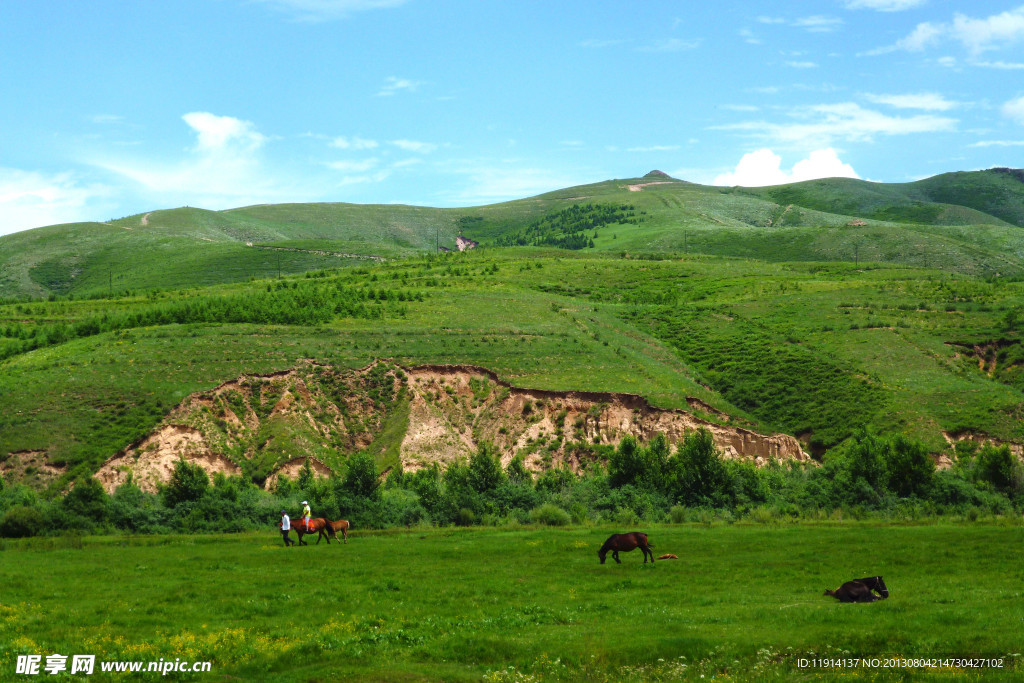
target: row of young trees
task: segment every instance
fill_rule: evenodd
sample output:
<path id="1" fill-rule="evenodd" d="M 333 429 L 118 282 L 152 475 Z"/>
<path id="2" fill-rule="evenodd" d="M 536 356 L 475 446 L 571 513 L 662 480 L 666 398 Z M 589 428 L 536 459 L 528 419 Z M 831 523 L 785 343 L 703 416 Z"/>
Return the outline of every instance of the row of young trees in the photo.
<path id="1" fill-rule="evenodd" d="M 608 225 L 633 223 L 637 224 L 643 219 L 637 215 L 634 205 L 592 204 L 571 206 L 558 212 L 549 214 L 527 226 L 519 232 L 504 235 L 497 238 L 495 244 L 499 246 L 547 246 L 573 250 L 595 247 L 593 238 L 597 236 L 597 230 Z M 588 236 L 586 232 L 592 232 L 593 236 Z"/>
<path id="2" fill-rule="evenodd" d="M 762 521 L 841 514 L 899 517 L 949 514 L 974 518 L 980 515 L 1007 515 L 1024 509 L 1024 469 L 1006 446 L 960 444 L 954 468 L 937 471 L 924 445 L 900 437 L 883 438 L 861 433 L 844 448 L 831 451 L 821 467 L 796 463 L 759 468 L 750 463 L 722 459 L 707 430 L 690 434 L 673 450 L 661 435 L 644 446 L 628 436 L 601 462 L 580 475 L 565 469 L 551 469 L 534 478 L 518 457 L 503 467 L 492 446 L 484 445 L 469 460 L 407 472 L 394 471 L 382 482 L 370 455 L 352 455 L 345 475 L 318 479 L 308 467 L 294 481 L 282 476 L 273 491 L 264 491 L 243 478 L 217 475 L 211 480 L 200 467 L 179 460 L 170 482 L 157 493 L 146 493 L 130 481 L 109 496 L 95 479 L 78 480 L 68 494 L 47 501 L 25 485 L 0 485 L 0 536 L 17 537 L 74 531 L 148 533 L 181 532 L 227 532 L 275 528 L 281 508 L 299 515 L 301 500 L 309 500 L 315 516 L 349 519 L 355 529 L 418 525 L 618 523 L 624 527 L 644 521 L 698 521 L 716 517 Z"/>

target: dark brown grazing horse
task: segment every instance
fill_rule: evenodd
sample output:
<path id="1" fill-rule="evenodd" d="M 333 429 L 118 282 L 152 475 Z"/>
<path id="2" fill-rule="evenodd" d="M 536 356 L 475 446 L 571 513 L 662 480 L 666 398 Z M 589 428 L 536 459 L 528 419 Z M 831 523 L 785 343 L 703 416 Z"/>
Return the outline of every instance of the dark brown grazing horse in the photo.
<path id="1" fill-rule="evenodd" d="M 605 541 L 598 553 L 601 565 L 605 563 L 607 553 L 611 550 L 613 559 L 618 563 L 622 563 L 618 556 L 618 551 L 627 552 L 640 547 L 644 555 L 645 565 L 649 554 L 652 564 L 655 560 L 651 546 L 648 542 L 647 534 L 640 532 L 631 532 L 623 534 L 614 534 Z"/>
<path id="2" fill-rule="evenodd" d="M 330 543 L 330 535 L 337 539 L 337 532 L 341 532 L 343 535 L 344 543 L 347 544 L 347 534 L 350 524 L 347 520 L 340 520 L 336 521 L 327 521 L 327 528 L 318 536 L 317 545 L 320 541 L 320 536 L 328 536 L 328 543 Z"/>
<path id="3" fill-rule="evenodd" d="M 304 520 L 300 519 L 292 522 L 292 528 L 296 531 L 299 541 L 299 545 L 309 545 L 303 539 L 304 535 L 318 534 L 317 543 L 319 543 L 321 537 L 328 537 L 328 543 L 330 543 L 330 536 L 336 538 L 335 530 L 329 521 L 323 518 L 311 518 L 308 527 L 304 524 Z"/>
<path id="4" fill-rule="evenodd" d="M 835 590 L 825 590 L 824 595 L 834 597 L 843 603 L 868 603 L 888 598 L 889 592 L 881 576 L 876 576 L 848 581 Z"/>

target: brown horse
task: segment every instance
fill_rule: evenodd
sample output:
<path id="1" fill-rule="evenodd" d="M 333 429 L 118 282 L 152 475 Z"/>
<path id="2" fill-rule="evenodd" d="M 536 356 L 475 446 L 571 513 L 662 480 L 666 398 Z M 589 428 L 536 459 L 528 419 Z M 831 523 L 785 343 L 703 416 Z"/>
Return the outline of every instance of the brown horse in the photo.
<path id="1" fill-rule="evenodd" d="M 337 539 L 337 532 L 342 532 L 344 543 L 347 544 L 347 534 L 350 524 L 347 520 L 340 520 L 336 521 L 327 521 L 327 528 L 320 534 L 326 536 L 330 535 Z M 317 544 L 320 540 L 320 537 L 318 536 Z M 328 537 L 328 543 L 330 543 L 330 537 Z"/>
<path id="2" fill-rule="evenodd" d="M 835 590 L 825 590 L 824 595 L 834 597 L 841 602 L 856 603 L 872 602 L 888 598 L 890 593 L 881 576 L 876 576 L 848 581 Z"/>
<path id="3" fill-rule="evenodd" d="M 647 534 L 640 532 L 631 532 L 623 534 L 614 534 L 608 538 L 598 552 L 600 563 L 604 564 L 608 552 L 612 551 L 612 557 L 617 563 L 621 562 L 618 556 L 618 551 L 627 552 L 640 547 L 644 555 L 645 565 L 649 554 L 652 564 L 655 560 L 652 549 L 653 546 L 648 543 Z"/>
<path id="4" fill-rule="evenodd" d="M 319 543 L 321 538 L 327 536 L 329 544 L 332 536 L 336 539 L 335 531 L 330 522 L 323 518 L 311 518 L 308 526 L 305 525 L 304 520 L 300 519 L 292 522 L 292 529 L 296 531 L 299 541 L 299 545 L 309 545 L 303 539 L 303 535 L 311 535 L 315 533 L 318 535 L 317 544 Z"/>

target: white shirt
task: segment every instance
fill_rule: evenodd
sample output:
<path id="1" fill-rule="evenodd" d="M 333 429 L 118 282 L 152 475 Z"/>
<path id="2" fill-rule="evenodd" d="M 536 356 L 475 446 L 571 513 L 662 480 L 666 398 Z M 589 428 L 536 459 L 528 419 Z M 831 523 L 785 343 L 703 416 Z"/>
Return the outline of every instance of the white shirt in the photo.
<path id="1" fill-rule="evenodd" d="M 289 516 L 285 514 L 282 518 L 281 530 L 284 531 L 290 530 L 290 521 Z"/>

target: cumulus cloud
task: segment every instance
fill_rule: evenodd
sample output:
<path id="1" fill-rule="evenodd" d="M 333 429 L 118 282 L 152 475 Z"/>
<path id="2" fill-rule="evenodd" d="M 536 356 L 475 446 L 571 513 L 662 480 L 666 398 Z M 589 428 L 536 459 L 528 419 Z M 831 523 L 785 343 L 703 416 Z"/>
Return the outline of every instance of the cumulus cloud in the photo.
<path id="1" fill-rule="evenodd" d="M 1024 124 L 1024 96 L 1022 96 L 1007 102 L 1002 106 L 1001 110 L 1003 114 L 1019 123 Z"/>
<path id="2" fill-rule="evenodd" d="M 100 184 L 83 182 L 76 174 L 66 172 L 54 174 L 0 167 L 0 235 L 48 225 L 98 219 L 102 213 L 113 209 L 109 203 L 110 189 Z"/>
<path id="3" fill-rule="evenodd" d="M 912 32 L 892 45 L 876 49 L 864 54 L 877 55 L 899 50 L 915 52 L 952 41 L 958 42 L 973 55 L 1015 43 L 1024 39 L 1024 5 L 1017 8 L 983 18 L 973 18 L 961 13 L 956 13 L 951 22 L 924 22 L 917 25 Z"/>
<path id="4" fill-rule="evenodd" d="M 858 178 L 860 177 L 849 164 L 843 163 L 834 149 L 829 148 L 812 151 L 808 157 L 797 162 L 789 172 L 781 168 L 782 158 L 770 149 L 764 148 L 746 154 L 741 158 L 734 171 L 719 175 L 713 180 L 714 185 L 755 187 L 782 184 L 822 178 L 837 177 Z"/>
<path id="5" fill-rule="evenodd" d="M 203 153 L 220 153 L 233 150 L 246 151 L 253 150 L 263 145 L 267 139 L 257 131 L 251 122 L 228 116 L 220 116 L 205 112 L 191 112 L 181 117 L 198 134 L 197 151 Z"/>

